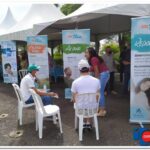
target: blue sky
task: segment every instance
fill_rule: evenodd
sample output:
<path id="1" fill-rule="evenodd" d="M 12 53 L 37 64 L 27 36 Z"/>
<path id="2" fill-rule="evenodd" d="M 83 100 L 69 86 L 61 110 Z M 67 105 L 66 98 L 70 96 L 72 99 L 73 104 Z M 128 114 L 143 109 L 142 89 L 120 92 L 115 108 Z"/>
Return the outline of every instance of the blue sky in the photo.
<path id="1" fill-rule="evenodd" d="M 1 3 L 0 6 L 0 24 L 1 22 L 4 18 L 6 14 L 8 8 L 9 6 L 13 14 L 15 19 L 18 21 L 22 19 L 26 14 L 30 8 L 31 7 L 31 3 L 19 3 L 21 4 L 13 3 L 7 3 L 9 4 L 5 3 Z"/>

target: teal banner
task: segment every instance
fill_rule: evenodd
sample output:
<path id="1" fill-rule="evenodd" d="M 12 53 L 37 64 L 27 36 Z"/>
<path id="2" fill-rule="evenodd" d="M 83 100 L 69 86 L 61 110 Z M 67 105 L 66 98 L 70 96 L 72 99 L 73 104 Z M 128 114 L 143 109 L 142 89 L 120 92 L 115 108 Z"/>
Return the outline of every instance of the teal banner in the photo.
<path id="1" fill-rule="evenodd" d="M 131 83 L 130 92 L 130 122 L 132 122 L 145 123 L 150 122 L 150 17 L 142 17 L 144 18 L 139 17 L 141 18 L 136 18 L 132 19 L 131 41 L 131 74 L 130 85 Z"/>
<path id="2" fill-rule="evenodd" d="M 150 34 L 136 34 L 138 35 L 134 35 L 134 37 L 132 39 L 132 49 L 136 51 L 143 52 L 149 52 L 150 50 Z"/>

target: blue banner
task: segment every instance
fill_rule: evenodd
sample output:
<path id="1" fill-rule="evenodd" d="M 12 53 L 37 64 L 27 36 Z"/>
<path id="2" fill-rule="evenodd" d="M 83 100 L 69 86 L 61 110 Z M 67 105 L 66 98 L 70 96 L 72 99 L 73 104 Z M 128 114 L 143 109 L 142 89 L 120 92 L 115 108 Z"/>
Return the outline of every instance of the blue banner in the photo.
<path id="1" fill-rule="evenodd" d="M 13 41 L 2 41 L 0 42 L 2 54 L 2 62 L 3 74 L 3 78 L 5 83 L 18 83 L 18 79 L 17 66 L 16 49 L 16 43 Z"/>
<path id="2" fill-rule="evenodd" d="M 131 85 L 131 89 L 130 100 L 131 98 L 130 105 L 130 121 L 133 122 L 150 122 L 150 17 L 146 17 L 144 18 L 136 18 L 132 19 L 131 41 L 131 82 L 130 80 Z"/>

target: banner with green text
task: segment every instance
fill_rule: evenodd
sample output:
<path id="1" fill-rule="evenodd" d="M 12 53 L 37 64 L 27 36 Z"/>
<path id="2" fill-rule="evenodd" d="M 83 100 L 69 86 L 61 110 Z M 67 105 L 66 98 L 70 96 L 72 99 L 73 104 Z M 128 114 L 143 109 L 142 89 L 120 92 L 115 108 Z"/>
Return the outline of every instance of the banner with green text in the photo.
<path id="1" fill-rule="evenodd" d="M 63 49 L 63 53 L 64 69 L 69 68 L 71 69 L 72 73 L 72 79 L 77 79 L 75 78 L 79 77 L 78 63 L 81 59 L 85 59 L 84 54 L 85 51 L 88 46 L 89 48 L 90 42 L 90 29 L 77 29 L 73 30 L 63 30 L 62 33 Z"/>

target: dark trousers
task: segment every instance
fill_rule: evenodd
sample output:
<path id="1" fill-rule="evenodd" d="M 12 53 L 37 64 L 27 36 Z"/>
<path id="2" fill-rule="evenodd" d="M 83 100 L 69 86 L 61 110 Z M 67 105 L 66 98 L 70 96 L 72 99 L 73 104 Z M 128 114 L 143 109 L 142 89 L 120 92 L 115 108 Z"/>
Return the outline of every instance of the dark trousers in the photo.
<path id="1" fill-rule="evenodd" d="M 122 84 L 123 80 L 123 71 L 124 73 L 123 69 L 123 65 L 124 64 L 120 63 L 120 81 Z"/>
<path id="2" fill-rule="evenodd" d="M 128 87 L 130 79 L 130 72 L 124 72 L 124 76 L 123 87 L 123 92 L 124 94 L 128 93 Z"/>
<path id="3" fill-rule="evenodd" d="M 122 84 L 123 80 L 123 72 L 120 72 L 120 81 Z"/>
<path id="4" fill-rule="evenodd" d="M 110 72 L 110 77 L 105 89 L 105 92 L 106 90 L 109 94 L 113 89 L 114 91 L 114 72 Z"/>

